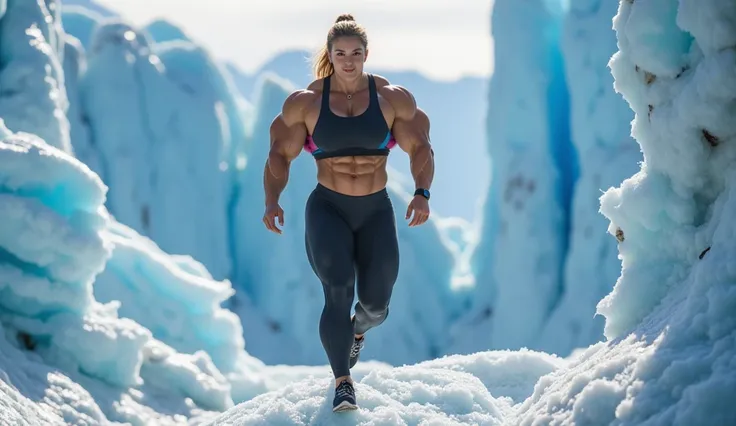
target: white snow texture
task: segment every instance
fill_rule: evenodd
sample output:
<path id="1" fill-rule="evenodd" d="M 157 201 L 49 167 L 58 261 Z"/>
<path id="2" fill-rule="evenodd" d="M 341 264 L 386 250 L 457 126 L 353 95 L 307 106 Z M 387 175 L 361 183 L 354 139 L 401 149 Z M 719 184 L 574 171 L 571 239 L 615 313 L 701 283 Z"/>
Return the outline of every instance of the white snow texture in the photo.
<path id="1" fill-rule="evenodd" d="M 321 287 L 303 257 L 303 220 L 299 214 L 314 183 L 314 163 L 305 155 L 296 160 L 282 204 L 288 214 L 284 236 L 271 238 L 262 227 L 262 168 L 269 124 L 292 87 L 277 76 L 262 76 L 256 102 L 237 95 L 229 75 L 182 31 L 166 22 L 154 22 L 144 31 L 77 5 L 68 12 L 80 38 L 64 33 L 59 4 L 52 0 L 0 0 L 0 369 L 0 424 L 5 425 L 334 425 L 736 425 L 736 143 L 736 2 L 719 0 L 623 0 L 617 5 L 601 0 L 495 0 L 493 8 L 496 71 L 491 80 L 488 146 L 493 166 L 482 231 L 470 253 L 451 219 L 435 218 L 417 231 L 399 227 L 403 265 L 392 303 L 398 307 L 384 326 L 371 332 L 362 360 L 353 371 L 360 409 L 347 414 L 330 411 L 334 384 L 315 330 L 322 304 Z M 410 197 L 412 181 L 391 170 L 390 198 L 401 214 Z M 470 274 L 476 287 L 456 289 L 451 284 Z"/>

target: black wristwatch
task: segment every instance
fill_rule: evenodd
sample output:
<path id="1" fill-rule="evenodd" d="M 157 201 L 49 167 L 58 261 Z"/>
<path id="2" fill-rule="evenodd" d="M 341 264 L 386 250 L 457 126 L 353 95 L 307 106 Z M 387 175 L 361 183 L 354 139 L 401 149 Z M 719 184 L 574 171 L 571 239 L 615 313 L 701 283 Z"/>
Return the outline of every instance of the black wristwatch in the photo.
<path id="1" fill-rule="evenodd" d="M 415 190 L 414 196 L 420 195 L 422 196 L 428 200 L 430 199 L 430 191 L 427 189 L 421 188 L 419 188 Z"/>

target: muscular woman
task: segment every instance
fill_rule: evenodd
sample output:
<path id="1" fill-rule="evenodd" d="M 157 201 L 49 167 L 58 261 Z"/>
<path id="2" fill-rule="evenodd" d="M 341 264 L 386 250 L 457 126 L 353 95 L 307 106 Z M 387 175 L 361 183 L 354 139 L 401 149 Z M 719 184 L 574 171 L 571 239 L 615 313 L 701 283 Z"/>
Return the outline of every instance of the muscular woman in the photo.
<path id="1" fill-rule="evenodd" d="M 407 89 L 389 83 L 385 78 L 364 72 L 363 67 L 368 55 L 368 42 L 365 30 L 349 15 L 341 15 L 329 30 L 326 43 L 315 61 L 315 80 L 306 89 L 294 91 L 285 101 L 281 112 L 271 124 L 271 148 L 264 172 L 265 212 L 263 220 L 266 227 L 279 235 L 282 231 L 275 222 L 284 225 L 284 214 L 278 200 L 288 181 L 290 164 L 303 150 L 312 153 L 317 165 L 317 185 L 307 200 L 305 240 L 307 257 L 324 290 L 325 304 L 319 326 L 320 336 L 335 379 L 334 411 L 356 409 L 357 405 L 350 370 L 356 363 L 367 331 L 383 323 L 388 314 L 389 303 L 399 268 L 399 254 L 395 215 L 387 190 L 387 157 L 392 147 L 397 146 L 409 155 L 416 191 L 405 213 L 411 227 L 425 223 L 430 215 L 428 200 L 434 169 L 433 153 L 429 140 L 429 118 L 416 105 L 413 95 Z M 355 294 L 356 280 L 358 301 L 352 318 L 351 310 Z"/>

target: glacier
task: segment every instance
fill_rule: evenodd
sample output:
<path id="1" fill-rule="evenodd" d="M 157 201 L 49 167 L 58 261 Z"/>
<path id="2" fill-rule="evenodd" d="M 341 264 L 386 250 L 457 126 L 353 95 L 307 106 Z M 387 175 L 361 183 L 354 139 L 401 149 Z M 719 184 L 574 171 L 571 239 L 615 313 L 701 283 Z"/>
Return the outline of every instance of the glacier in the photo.
<path id="1" fill-rule="evenodd" d="M 179 27 L 163 19 L 156 19 L 145 26 L 145 30 L 156 43 L 163 43 L 173 41 L 178 41 L 193 42 L 189 35 Z"/>
<path id="2" fill-rule="evenodd" d="M 552 2 L 538 0 L 512 1 L 496 0 L 493 7 L 492 28 L 497 61 L 490 81 L 487 142 L 491 161 L 491 181 L 485 201 L 484 218 L 479 239 L 474 247 L 472 265 L 476 288 L 472 307 L 456 327 L 449 352 L 474 352 L 485 348 L 504 349 L 533 348 L 548 316 L 556 304 L 562 285 L 562 266 L 568 245 L 570 197 L 576 176 L 576 158 L 571 152 L 568 124 L 568 97 L 559 40 L 562 9 Z"/>
<path id="3" fill-rule="evenodd" d="M 224 98 L 230 95 L 212 85 L 213 80 L 197 74 L 191 65 L 201 63 L 203 53 L 188 46 L 168 45 L 154 50 L 147 35 L 120 21 L 108 21 L 96 29 L 87 57 L 87 67 L 78 84 L 81 107 L 88 123 L 91 141 L 101 160 L 101 167 L 97 171 L 110 188 L 107 206 L 116 219 L 150 238 L 167 251 L 179 254 L 189 254 L 203 262 L 217 279 L 226 278 L 231 271 L 228 230 L 228 201 L 231 193 L 229 168 L 233 142 L 231 136 L 243 135 L 242 124 L 234 111 L 236 101 Z"/>
<path id="4" fill-rule="evenodd" d="M 565 356 L 578 348 L 584 348 L 603 339 L 603 317 L 595 314 L 595 306 L 612 288 L 620 273 L 621 263 L 616 254 L 616 241 L 603 231 L 607 228 L 607 220 L 599 211 L 601 190 L 618 184 L 638 171 L 642 156 L 640 147 L 630 135 L 630 123 L 634 116 L 623 98 L 613 90 L 614 80 L 608 66 L 608 60 L 616 50 L 616 35 L 611 24 L 618 6 L 616 2 L 593 0 L 571 0 L 563 22 L 562 46 L 570 95 L 570 117 L 572 140 L 577 151 L 579 170 L 569 214 L 571 223 L 569 247 L 563 265 L 563 285 L 560 298 L 554 309 L 549 315 L 535 343 L 536 348 Z"/>
<path id="5" fill-rule="evenodd" d="M 3 329 L 2 355 L 36 367 L 40 363 L 50 366 L 49 376 L 12 371 L 2 366 L 11 383 L 31 381 L 35 386 L 58 387 L 59 391 L 39 395 L 60 414 L 65 410 L 80 383 L 95 399 L 81 395 L 79 408 L 63 417 L 85 416 L 94 411 L 97 420 L 130 421 L 138 425 L 152 413 L 163 412 L 160 406 L 171 406 L 176 415 L 192 416 L 197 410 L 222 411 L 267 389 L 258 371 L 264 365 L 244 352 L 240 319 L 217 304 L 233 291 L 228 282 L 214 282 L 195 261 L 162 255 L 152 243 L 116 221 L 103 209 L 106 187 L 95 173 L 80 161 L 29 133 L 13 133 L 4 126 L 0 127 L 0 187 L 0 208 L 4 220 L 0 228 L 0 319 Z M 95 299 L 95 293 L 115 294 L 115 298 L 105 302 Z M 163 423 L 176 421 L 175 416 L 157 415 Z M 142 305 L 145 294 L 154 306 Z M 163 294 L 171 303 L 162 304 Z M 156 394 L 167 395 L 156 402 Z M 185 404 L 189 398 L 197 405 Z"/>
<path id="6" fill-rule="evenodd" d="M 611 24 L 618 4 L 594 0 L 572 0 L 567 2 L 544 2 L 507 5 L 501 2 L 494 6 L 493 30 L 499 64 L 491 80 L 490 105 L 501 105 L 489 111 L 488 144 L 494 165 L 480 237 L 476 240 L 471 265 L 476 280 L 476 294 L 473 307 L 455 327 L 454 340 L 447 353 L 470 352 L 486 348 L 505 349 L 528 347 L 565 356 L 603 339 L 603 318 L 595 312 L 596 303 L 610 292 L 620 272 L 621 263 L 616 254 L 616 241 L 606 234 L 606 218 L 599 212 L 599 197 L 603 189 L 617 184 L 637 171 L 642 157 L 640 148 L 630 135 L 631 109 L 613 88 L 614 82 L 607 62 L 616 49 L 616 35 Z M 535 7 L 540 23 L 533 26 L 537 33 L 530 33 L 510 18 L 527 14 L 528 7 Z M 545 48 L 530 41 L 546 40 Z M 529 303 L 534 303 L 533 314 L 528 313 Z M 517 209 L 522 209 L 529 217 L 519 215 Z M 536 126 L 526 125 L 533 118 Z"/>
<path id="7" fill-rule="evenodd" d="M 736 410 L 732 403 L 736 390 L 736 340 L 736 270 L 734 266 L 735 241 L 736 129 L 736 76 L 732 71 L 736 66 L 736 4 L 732 2 L 682 0 L 678 1 L 637 2 L 621 1 L 613 23 L 617 35 L 618 50 L 609 61 L 617 92 L 621 93 L 635 115 L 630 130 L 643 151 L 641 170 L 601 195 L 601 211 L 609 221 L 608 233 L 618 238 L 622 270 L 612 291 L 599 302 L 597 311 L 606 318 L 604 331 L 607 341 L 590 346 L 569 367 L 542 378 L 535 392 L 508 422 L 525 426 L 538 423 L 613 424 L 721 425 L 736 423 Z"/>
<path id="8" fill-rule="evenodd" d="M 61 12 L 63 27 L 68 36 L 76 38 L 85 50 L 89 49 L 91 45 L 93 34 L 97 27 L 107 19 L 108 15 L 96 11 L 84 6 L 72 4 L 68 1 L 63 1 Z"/>
<path id="9" fill-rule="evenodd" d="M 2 68 L 0 75 L 0 115 L 9 129 L 15 132 L 20 131 L 34 132 L 50 144 L 67 152 L 72 152 L 69 129 L 70 125 L 66 114 L 68 103 L 65 86 L 62 60 L 65 43 L 58 0 L 38 1 L 16 0 L 5 0 L 3 17 L 0 21 L 0 61 Z M 25 42 L 18 41 L 25 38 Z"/>
<path id="10" fill-rule="evenodd" d="M 107 176 L 35 134 L 30 120 L 26 132 L 0 126 L 0 208 L 5 219 L 0 230 L 0 422 L 19 424 L 275 424 L 406 424 L 620 424 L 715 425 L 735 423 L 736 358 L 736 271 L 733 266 L 736 165 L 736 110 L 736 26 L 736 4 L 707 0 L 621 1 L 617 10 L 600 2 L 570 1 L 569 9 L 553 17 L 566 25 L 561 47 L 569 86 L 569 112 L 571 133 L 567 139 L 577 150 L 580 168 L 561 171 L 555 195 L 568 194 L 569 258 L 557 265 L 562 281 L 542 336 L 555 351 L 574 351 L 566 358 L 530 350 L 482 350 L 397 366 L 375 361 L 360 362 L 354 372 L 362 410 L 341 418 L 330 413 L 331 383 L 327 365 L 266 365 L 249 348 L 266 339 L 272 351 L 300 351 L 270 327 L 278 328 L 254 302 L 264 288 L 236 289 L 227 279 L 216 278 L 199 258 L 187 253 L 171 253 L 106 211 Z M 435 218 L 431 227 L 402 234 L 413 257 L 439 240 L 455 259 L 406 275 L 406 316 L 417 315 L 416 294 L 425 293 L 424 278 L 437 283 L 421 302 L 442 301 L 438 318 L 402 319 L 416 335 L 445 339 L 464 330 L 488 341 L 492 334 L 468 322 L 468 303 L 482 290 L 488 291 L 486 303 L 497 289 L 481 281 L 468 293 L 446 292 L 452 269 L 469 262 L 467 250 L 457 255 L 464 236 L 452 220 Z M 241 98 L 234 101 L 256 135 L 272 107 L 292 86 L 276 77 L 266 77 L 257 87 L 265 95 L 253 106 Z M 64 48 L 74 46 L 74 57 L 54 60 L 84 80 L 83 45 L 67 37 Z M 590 25 L 602 38 L 604 21 L 612 22 L 616 45 L 599 52 L 583 29 Z M 224 167 L 223 171 L 243 178 L 263 147 L 247 136 L 243 168 Z M 575 164 L 564 153 L 569 147 L 540 145 L 551 170 Z M 396 206 L 406 202 L 406 182 L 392 169 L 391 196 Z M 587 237 L 590 244 L 615 256 L 586 257 L 585 226 L 604 231 Z M 592 270 L 597 263 L 605 269 L 593 278 L 573 277 L 580 264 Z M 231 213 L 249 214 L 246 198 L 229 198 Z M 179 82 L 201 78 L 199 56 L 194 70 L 187 67 Z M 286 222 L 299 232 L 299 209 L 289 208 Z M 524 23 L 527 15 L 507 9 L 509 25 Z M 371 337 L 384 351 L 396 335 Z M 426 339 L 423 351 L 455 343 Z M 229 243 L 257 247 L 245 233 Z M 496 315 L 480 303 L 474 313 Z M 603 341 L 587 345 L 601 329 Z M 299 247 L 272 238 L 289 251 Z M 0 105 L 11 111 L 8 98 L 0 98 Z M 597 313 L 599 324 L 583 321 Z M 314 167 L 302 155 L 300 165 Z M 557 74 L 563 62 L 552 62 Z M 517 309 L 541 316 L 518 304 Z"/>
<path id="11" fill-rule="evenodd" d="M 79 84 L 80 76 L 86 72 L 87 65 L 85 48 L 77 38 L 65 33 L 65 45 L 63 59 L 63 67 L 65 86 L 68 101 L 67 118 L 70 124 L 69 133 L 71 142 L 74 152 L 74 156 L 84 163 L 94 171 L 102 171 L 102 159 L 99 152 L 96 148 L 90 134 L 90 130 L 79 95 Z"/>

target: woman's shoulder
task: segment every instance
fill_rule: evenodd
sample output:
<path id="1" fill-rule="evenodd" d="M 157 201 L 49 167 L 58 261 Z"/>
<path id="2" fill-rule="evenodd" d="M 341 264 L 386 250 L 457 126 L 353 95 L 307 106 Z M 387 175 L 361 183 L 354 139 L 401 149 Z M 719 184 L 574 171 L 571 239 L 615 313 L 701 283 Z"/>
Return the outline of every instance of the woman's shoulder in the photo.
<path id="1" fill-rule="evenodd" d="M 290 93 L 285 100 L 283 106 L 283 113 L 287 116 L 297 115 L 302 116 L 304 111 L 312 105 L 321 96 L 323 84 L 321 80 L 315 80 L 305 88 L 295 90 Z"/>
<path id="2" fill-rule="evenodd" d="M 376 84 L 376 89 L 382 97 L 390 103 L 394 109 L 401 111 L 406 111 L 412 115 L 416 109 L 416 102 L 412 93 L 405 87 L 398 84 L 392 83 L 386 78 L 380 75 L 373 74 L 374 80 Z"/>

